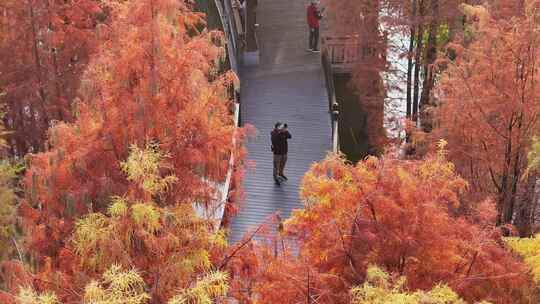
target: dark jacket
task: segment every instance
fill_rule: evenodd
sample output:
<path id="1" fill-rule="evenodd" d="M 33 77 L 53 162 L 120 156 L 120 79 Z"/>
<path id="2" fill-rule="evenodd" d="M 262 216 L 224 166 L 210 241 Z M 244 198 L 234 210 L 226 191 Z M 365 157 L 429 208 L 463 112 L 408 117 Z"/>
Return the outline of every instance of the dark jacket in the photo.
<path id="1" fill-rule="evenodd" d="M 288 144 L 287 140 L 293 137 L 291 135 L 288 130 L 283 130 L 275 129 L 271 132 L 272 152 L 276 155 L 284 155 L 288 153 Z"/>

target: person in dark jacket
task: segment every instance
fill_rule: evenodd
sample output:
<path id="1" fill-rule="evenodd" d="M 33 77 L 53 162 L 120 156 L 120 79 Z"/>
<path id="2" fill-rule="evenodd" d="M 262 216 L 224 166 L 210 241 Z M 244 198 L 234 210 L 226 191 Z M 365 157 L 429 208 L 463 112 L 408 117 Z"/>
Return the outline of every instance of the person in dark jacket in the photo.
<path id="1" fill-rule="evenodd" d="M 319 30 L 320 24 L 319 20 L 322 19 L 322 14 L 319 10 L 318 5 L 318 0 L 311 0 L 311 4 L 307 7 L 307 20 L 309 28 L 309 44 L 308 51 L 315 52 L 320 52 L 318 48 L 319 34 Z"/>
<path id="2" fill-rule="evenodd" d="M 282 125 L 279 121 L 275 126 L 271 133 L 271 140 L 272 144 L 271 148 L 273 153 L 273 176 L 276 184 L 279 185 L 281 184 L 280 178 L 287 180 L 287 178 L 284 174 L 284 169 L 287 161 L 288 147 L 288 139 L 293 138 L 288 130 L 287 124 Z"/>

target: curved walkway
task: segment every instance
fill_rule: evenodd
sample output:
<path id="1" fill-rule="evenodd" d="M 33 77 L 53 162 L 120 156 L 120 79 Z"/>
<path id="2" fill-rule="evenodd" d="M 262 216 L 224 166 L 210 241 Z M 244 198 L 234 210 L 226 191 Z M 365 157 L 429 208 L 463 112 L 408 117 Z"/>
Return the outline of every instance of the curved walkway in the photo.
<path id="1" fill-rule="evenodd" d="M 242 68 L 240 77 L 242 81 L 241 110 L 243 123 L 253 125 L 257 130 L 256 138 L 247 143 L 249 161 L 255 164 L 254 168 L 248 169 L 244 180 L 245 200 L 238 215 L 232 219 L 230 240 L 233 242 L 240 240 L 245 233 L 258 226 L 273 213 L 279 212 L 282 218 L 287 218 L 293 209 L 303 208 L 299 196 L 299 187 L 302 177 L 312 163 L 323 159 L 332 148 L 330 117 L 328 111 L 328 101 L 320 59 L 320 54 L 306 53 L 307 41 L 307 29 L 305 13 L 307 1 L 301 0 L 265 0 L 258 3 L 257 20 L 260 25 L 258 32 L 260 50 L 260 65 Z M 279 186 L 274 185 L 272 175 L 272 156 L 270 150 L 270 133 L 276 120 L 288 123 L 292 138 L 289 142 L 288 163 L 284 173 L 290 180 Z"/>

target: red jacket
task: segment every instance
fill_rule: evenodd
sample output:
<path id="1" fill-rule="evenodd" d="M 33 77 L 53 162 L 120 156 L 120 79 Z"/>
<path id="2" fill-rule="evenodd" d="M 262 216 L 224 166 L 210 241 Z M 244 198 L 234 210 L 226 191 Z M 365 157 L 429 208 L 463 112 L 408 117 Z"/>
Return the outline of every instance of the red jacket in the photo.
<path id="1" fill-rule="evenodd" d="M 314 28 L 319 28 L 319 21 L 322 17 L 320 14 L 320 13 L 315 5 L 312 4 L 308 6 L 307 13 L 307 19 L 309 27 Z"/>

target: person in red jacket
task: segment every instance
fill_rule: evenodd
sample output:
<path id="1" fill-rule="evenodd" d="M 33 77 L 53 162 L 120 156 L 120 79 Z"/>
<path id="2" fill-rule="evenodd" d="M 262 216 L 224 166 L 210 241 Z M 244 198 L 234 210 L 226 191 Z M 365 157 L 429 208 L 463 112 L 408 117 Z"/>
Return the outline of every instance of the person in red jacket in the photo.
<path id="1" fill-rule="evenodd" d="M 319 33 L 319 29 L 320 25 L 319 20 L 322 19 L 322 14 L 319 10 L 318 5 L 318 0 L 311 0 L 311 4 L 307 7 L 307 20 L 309 28 L 309 44 L 308 51 L 316 52 L 320 52 L 318 49 Z"/>

